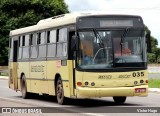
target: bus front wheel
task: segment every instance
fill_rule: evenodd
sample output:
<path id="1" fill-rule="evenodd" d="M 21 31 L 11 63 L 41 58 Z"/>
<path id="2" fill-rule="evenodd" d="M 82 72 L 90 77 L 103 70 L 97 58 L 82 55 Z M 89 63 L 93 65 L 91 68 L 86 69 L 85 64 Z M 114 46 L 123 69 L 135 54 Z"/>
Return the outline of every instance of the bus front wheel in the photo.
<path id="1" fill-rule="evenodd" d="M 122 104 L 126 101 L 126 97 L 113 97 L 115 103 L 118 104 Z"/>
<path id="2" fill-rule="evenodd" d="M 64 95 L 64 92 L 62 80 L 60 78 L 57 80 L 56 89 L 56 95 L 58 104 L 62 104 L 61 105 L 66 103 L 66 99 Z"/>
<path id="3" fill-rule="evenodd" d="M 25 77 L 25 75 L 23 75 L 21 81 L 21 88 L 22 98 L 27 99 L 29 97 L 29 93 L 27 91 L 27 87 Z"/>

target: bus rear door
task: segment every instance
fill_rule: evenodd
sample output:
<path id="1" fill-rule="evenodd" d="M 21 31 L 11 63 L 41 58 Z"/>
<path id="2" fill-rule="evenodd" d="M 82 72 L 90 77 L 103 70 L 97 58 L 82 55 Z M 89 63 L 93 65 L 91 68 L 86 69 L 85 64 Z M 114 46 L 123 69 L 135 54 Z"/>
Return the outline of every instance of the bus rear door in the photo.
<path id="1" fill-rule="evenodd" d="M 13 47 L 11 49 L 10 56 L 12 54 L 11 58 L 12 57 L 13 57 L 13 61 L 9 63 L 9 87 L 15 90 L 18 89 L 18 84 L 17 79 L 18 81 L 17 70 L 17 66 L 18 68 L 17 62 L 18 48 L 18 40 L 13 40 L 13 45 L 12 43 Z"/>

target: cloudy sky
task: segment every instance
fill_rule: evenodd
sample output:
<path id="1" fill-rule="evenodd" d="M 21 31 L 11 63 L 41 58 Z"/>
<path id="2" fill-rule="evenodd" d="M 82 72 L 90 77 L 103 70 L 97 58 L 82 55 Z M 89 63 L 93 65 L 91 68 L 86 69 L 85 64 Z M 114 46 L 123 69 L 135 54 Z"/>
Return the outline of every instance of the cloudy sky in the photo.
<path id="1" fill-rule="evenodd" d="M 158 39 L 158 43 L 159 43 L 158 47 L 160 47 L 160 0 L 66 0 L 64 1 L 68 4 L 70 12 L 84 11 L 82 12 L 91 11 L 102 11 L 111 14 L 127 14 L 138 15 L 142 16 L 142 17 L 144 21 L 145 25 L 147 25 L 151 31 L 152 36 L 153 36 Z"/>

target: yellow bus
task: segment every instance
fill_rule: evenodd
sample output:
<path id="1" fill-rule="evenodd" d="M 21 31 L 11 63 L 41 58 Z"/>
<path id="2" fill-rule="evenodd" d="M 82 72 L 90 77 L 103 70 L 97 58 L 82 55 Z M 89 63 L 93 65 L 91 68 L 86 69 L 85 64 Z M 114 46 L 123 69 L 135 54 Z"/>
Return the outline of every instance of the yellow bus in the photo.
<path id="1" fill-rule="evenodd" d="M 57 101 L 60 105 L 66 103 L 67 98 L 85 98 L 108 97 L 113 97 L 113 100 L 117 103 L 124 103 L 127 96 L 148 96 L 148 84 L 147 61 L 147 45 L 150 46 L 150 33 L 146 33 L 144 30 L 144 24 L 142 19 L 140 16 L 126 15 L 118 15 L 83 13 L 69 13 L 41 20 L 35 25 L 19 29 L 13 30 L 10 32 L 9 51 L 9 87 L 16 91 L 21 91 L 23 98 L 29 98 L 33 92 L 40 95 L 52 95 L 57 97 Z"/>

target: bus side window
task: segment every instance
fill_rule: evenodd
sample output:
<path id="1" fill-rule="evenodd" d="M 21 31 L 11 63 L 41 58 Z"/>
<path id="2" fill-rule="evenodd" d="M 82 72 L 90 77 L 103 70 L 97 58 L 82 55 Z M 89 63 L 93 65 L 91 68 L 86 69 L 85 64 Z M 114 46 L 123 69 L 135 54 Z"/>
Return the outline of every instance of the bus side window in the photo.
<path id="1" fill-rule="evenodd" d="M 50 43 L 50 31 L 47 31 L 47 43 Z"/>
<path id="2" fill-rule="evenodd" d="M 52 31 L 48 31 L 47 34 L 47 44 L 48 42 L 47 50 L 48 48 L 47 53 L 47 57 L 55 57 L 56 55 L 56 45 L 57 31 L 55 30 L 50 30 Z"/>
<path id="3" fill-rule="evenodd" d="M 45 40 L 45 32 L 42 32 L 41 35 L 40 40 L 41 38 L 40 43 L 41 44 L 45 44 L 46 43 Z"/>
<path id="4" fill-rule="evenodd" d="M 23 46 L 22 50 L 23 48 L 22 57 L 24 59 L 28 59 L 29 57 L 29 38 L 30 40 L 29 35 L 24 35 L 23 38 Z"/>
<path id="5" fill-rule="evenodd" d="M 74 51 L 72 50 L 71 45 L 72 44 L 67 45 L 69 46 L 68 58 L 70 59 L 74 59 L 75 57 Z M 69 43 L 72 43 L 72 36 L 76 35 L 75 34 L 75 31 L 71 31 L 70 33 L 69 31 Z"/>
<path id="6" fill-rule="evenodd" d="M 68 35 L 67 31 L 68 33 L 67 28 L 61 28 L 63 29 L 59 29 L 58 37 L 57 50 L 57 57 L 66 57 L 67 55 L 67 39 Z"/>
<path id="7" fill-rule="evenodd" d="M 22 39 L 22 46 L 25 46 L 25 36 L 23 34 Z"/>
<path id="8" fill-rule="evenodd" d="M 19 48 L 18 55 L 18 59 L 21 59 L 22 57 L 22 36 L 19 36 Z"/>
<path id="9" fill-rule="evenodd" d="M 33 45 L 33 34 L 30 34 L 30 43 L 29 41 L 30 44 L 28 45 Z"/>
<path id="10" fill-rule="evenodd" d="M 40 44 L 41 42 L 41 33 L 37 33 L 37 44 Z"/>
<path id="11" fill-rule="evenodd" d="M 31 53 L 31 58 L 37 58 L 38 53 L 37 44 L 37 33 L 34 33 L 33 36 L 32 40 Z"/>
<path id="12" fill-rule="evenodd" d="M 13 60 L 13 38 L 10 38 L 10 49 L 9 56 L 9 60 Z"/>
<path id="13" fill-rule="evenodd" d="M 39 44 L 38 49 L 39 47 L 38 53 L 39 51 L 38 56 L 40 58 L 46 58 L 46 46 L 45 42 L 46 44 L 45 39 L 45 32 L 41 32 L 41 34 L 39 36 Z"/>

